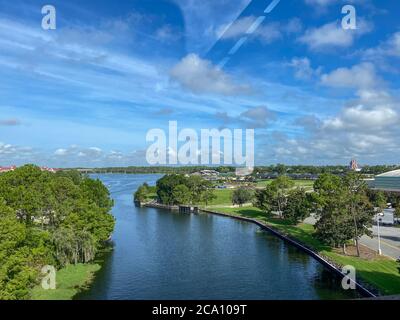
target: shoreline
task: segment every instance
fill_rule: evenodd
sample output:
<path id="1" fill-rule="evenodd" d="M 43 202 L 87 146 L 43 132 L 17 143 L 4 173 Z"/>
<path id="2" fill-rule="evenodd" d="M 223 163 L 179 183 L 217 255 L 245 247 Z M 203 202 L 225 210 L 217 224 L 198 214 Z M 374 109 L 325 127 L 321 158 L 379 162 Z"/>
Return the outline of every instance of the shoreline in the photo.
<path id="1" fill-rule="evenodd" d="M 73 300 L 76 295 L 89 287 L 94 280 L 96 274 L 102 267 L 99 262 L 94 262 L 85 264 L 81 263 L 74 265 L 69 265 L 61 269 L 56 271 L 56 289 L 51 290 L 51 289 L 46 290 L 42 288 L 40 284 L 36 285 L 32 290 L 30 300 Z"/>
<path id="2" fill-rule="evenodd" d="M 267 231 L 273 234 L 288 243 L 298 248 L 316 260 L 331 271 L 337 274 L 342 277 L 346 276 L 339 268 L 338 266 L 327 259 L 320 254 L 298 240 L 291 237 L 282 233 L 266 223 L 261 221 L 257 219 L 246 217 L 240 216 L 236 214 L 225 213 L 213 210 L 206 209 L 200 207 L 199 211 L 208 214 L 212 214 L 235 219 L 255 224 Z M 373 293 L 362 284 L 358 281 L 354 281 L 355 286 L 360 293 L 367 298 L 376 298 L 382 295 Z M 165 209 L 171 211 L 176 211 L 179 206 L 171 206 L 155 203 L 145 203 L 140 205 L 144 207 L 159 209 Z M 379 289 L 373 288 L 377 291 Z"/>
<path id="3" fill-rule="evenodd" d="M 244 221 L 255 224 L 273 234 L 283 240 L 300 249 L 326 267 L 331 271 L 337 274 L 342 277 L 346 276 L 337 266 L 321 255 L 296 239 L 294 239 L 278 231 L 272 227 L 265 223 L 256 219 L 239 216 L 237 215 L 210 210 L 204 209 L 200 209 L 200 211 L 208 214 L 212 214 L 232 218 L 238 220 Z M 363 285 L 357 281 L 353 281 L 357 289 L 360 292 L 365 296 L 369 298 L 376 298 L 380 295 L 375 294 L 369 290 Z"/>

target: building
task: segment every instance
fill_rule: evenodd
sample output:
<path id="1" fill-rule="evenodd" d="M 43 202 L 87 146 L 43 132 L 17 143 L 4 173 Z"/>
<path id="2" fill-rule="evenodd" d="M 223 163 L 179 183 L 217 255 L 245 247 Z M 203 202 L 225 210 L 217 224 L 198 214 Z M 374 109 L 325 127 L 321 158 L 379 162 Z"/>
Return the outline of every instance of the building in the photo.
<path id="1" fill-rule="evenodd" d="M 14 164 L 14 166 L 6 167 L 1 167 L 0 165 L 0 173 L 4 173 L 6 172 L 13 171 L 17 168 Z M 49 172 L 54 173 L 61 170 L 61 169 L 45 167 L 40 167 L 41 171 L 45 171 Z"/>
<path id="2" fill-rule="evenodd" d="M 10 171 L 14 171 L 16 168 L 16 166 L 5 167 L 1 167 L 0 165 L 0 173 L 8 172 Z"/>
<path id="3" fill-rule="evenodd" d="M 361 168 L 359 168 L 357 160 L 353 159 L 350 162 L 349 166 L 349 170 L 358 172 L 361 171 Z"/>
<path id="4" fill-rule="evenodd" d="M 45 171 L 49 172 L 54 173 L 58 171 L 60 171 L 60 169 L 54 168 L 44 167 L 39 168 L 42 170 L 40 171 Z"/>
<path id="5" fill-rule="evenodd" d="M 205 179 L 208 180 L 217 180 L 219 177 L 220 172 L 213 170 L 201 170 L 201 171 L 193 173 L 192 175 L 196 175 L 200 176 Z"/>
<path id="6" fill-rule="evenodd" d="M 372 188 L 378 190 L 394 192 L 400 192 L 400 170 L 396 170 L 388 172 L 376 176 L 372 184 L 371 185 Z"/>

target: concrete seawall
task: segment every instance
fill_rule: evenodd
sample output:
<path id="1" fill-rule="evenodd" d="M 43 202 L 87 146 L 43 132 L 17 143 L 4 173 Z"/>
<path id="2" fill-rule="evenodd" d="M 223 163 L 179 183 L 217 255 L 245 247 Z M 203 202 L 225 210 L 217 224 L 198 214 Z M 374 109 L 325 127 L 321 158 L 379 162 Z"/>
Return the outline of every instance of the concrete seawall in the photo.
<path id="1" fill-rule="evenodd" d="M 306 246 L 274 229 L 266 224 L 256 219 L 243 217 L 235 215 L 208 210 L 202 209 L 201 211 L 205 213 L 218 215 L 232 218 L 256 224 L 257 225 L 289 243 L 304 251 L 322 264 L 330 270 L 335 273 L 342 277 L 347 276 L 339 268 L 320 255 L 316 252 Z M 354 282 L 358 291 L 367 297 L 375 298 L 378 296 L 369 290 L 364 286 L 358 282 Z"/>

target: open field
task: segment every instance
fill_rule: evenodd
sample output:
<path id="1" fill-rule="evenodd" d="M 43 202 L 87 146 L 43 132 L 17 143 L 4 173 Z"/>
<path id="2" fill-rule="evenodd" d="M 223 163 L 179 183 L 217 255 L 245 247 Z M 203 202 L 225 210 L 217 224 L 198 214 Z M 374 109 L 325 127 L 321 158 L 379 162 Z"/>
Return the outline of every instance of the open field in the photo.
<path id="1" fill-rule="evenodd" d="M 213 205 L 211 206 L 220 205 L 224 205 L 229 206 L 227 205 L 232 205 L 231 198 L 234 189 L 215 189 L 214 192 L 216 199 L 212 200 L 208 205 Z"/>
<path id="2" fill-rule="evenodd" d="M 99 264 L 77 264 L 75 265 L 70 265 L 64 268 L 57 271 L 56 276 L 56 289 L 52 290 L 46 290 L 41 287 L 41 285 L 37 285 L 32 291 L 32 300 L 71 300 L 79 291 L 82 288 L 89 284 L 92 279 L 94 273 L 101 268 Z"/>
<path id="3" fill-rule="evenodd" d="M 296 187 L 302 187 L 306 189 L 312 189 L 313 187 L 314 181 L 312 180 L 293 180 L 295 184 Z M 265 180 L 257 181 L 256 183 L 256 187 L 264 187 L 268 185 L 274 180 L 270 179 L 267 179 L 269 180 Z"/>
<path id="4" fill-rule="evenodd" d="M 352 255 L 343 255 L 340 249 L 335 249 L 325 245 L 317 239 L 313 237 L 314 229 L 312 225 L 301 223 L 297 225 L 291 225 L 285 220 L 273 217 L 268 217 L 260 210 L 254 207 L 242 208 L 230 208 L 223 207 L 212 209 L 216 211 L 233 214 L 240 216 L 253 218 L 266 223 L 277 230 L 298 240 L 327 258 L 334 263 L 341 266 L 348 265 L 353 265 L 356 269 L 357 275 L 361 277 L 365 282 L 370 284 L 379 290 L 382 294 L 387 295 L 400 294 L 400 266 L 395 260 L 380 256 L 368 254 L 363 257 L 359 257 Z"/>

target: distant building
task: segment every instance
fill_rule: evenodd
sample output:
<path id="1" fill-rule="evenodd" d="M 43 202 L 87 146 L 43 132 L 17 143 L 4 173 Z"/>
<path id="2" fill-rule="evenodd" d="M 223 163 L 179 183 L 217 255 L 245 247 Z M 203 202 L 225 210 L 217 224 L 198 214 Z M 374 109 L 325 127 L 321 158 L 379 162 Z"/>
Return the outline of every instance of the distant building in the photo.
<path id="1" fill-rule="evenodd" d="M 9 171 L 13 171 L 17 168 L 14 164 L 14 166 L 6 167 L 1 167 L 0 165 L 0 173 L 9 172 Z M 41 170 L 49 172 L 54 173 L 61 170 L 61 169 L 45 167 L 40 167 Z"/>
<path id="2" fill-rule="evenodd" d="M 196 172 L 191 175 L 197 175 L 202 177 L 207 180 L 217 180 L 219 176 L 220 173 L 218 171 L 212 170 L 203 170 Z"/>
<path id="3" fill-rule="evenodd" d="M 400 192 L 400 170 L 396 170 L 388 172 L 375 176 L 374 182 L 370 184 L 373 189 L 385 191 L 396 192 Z"/>
<path id="4" fill-rule="evenodd" d="M 0 167 L 0 173 L 8 172 L 10 171 L 14 171 L 16 168 L 16 166 L 12 166 L 8 167 Z"/>
<path id="5" fill-rule="evenodd" d="M 357 160 L 353 159 L 350 161 L 349 168 L 351 171 L 355 171 L 357 172 L 361 171 L 361 167 L 360 169 L 357 162 Z"/>
<path id="6" fill-rule="evenodd" d="M 45 171 L 49 172 L 54 173 L 58 171 L 60 171 L 60 169 L 54 168 L 44 167 L 39 168 L 43 171 Z"/>

